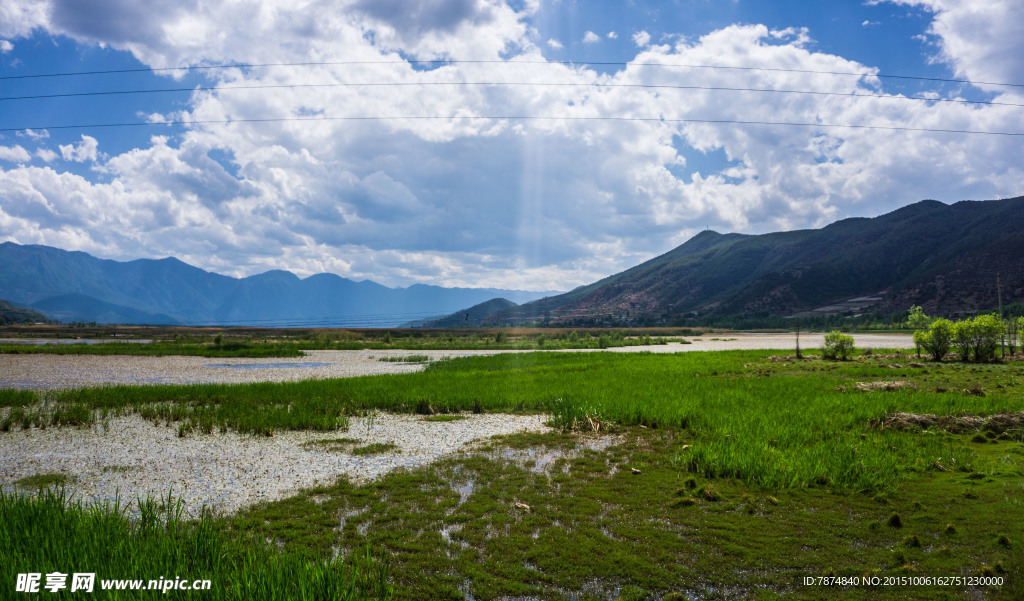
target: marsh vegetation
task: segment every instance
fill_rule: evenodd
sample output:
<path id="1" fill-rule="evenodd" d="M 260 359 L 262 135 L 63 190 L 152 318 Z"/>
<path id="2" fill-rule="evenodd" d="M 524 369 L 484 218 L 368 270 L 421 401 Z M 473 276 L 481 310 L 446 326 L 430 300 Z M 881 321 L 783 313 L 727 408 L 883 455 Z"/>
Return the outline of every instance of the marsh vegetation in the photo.
<path id="1" fill-rule="evenodd" d="M 117 387 L 0 395 L 9 412 L 72 407 L 96 420 L 105 412 L 137 412 L 163 421 L 210 420 L 214 426 L 264 434 L 285 429 L 344 431 L 347 416 L 376 411 L 413 413 L 430 406 L 433 420 L 471 411 L 549 413 L 553 432 L 493 439 L 473 452 L 357 486 L 344 479 L 282 501 L 259 505 L 213 522 L 222 532 L 251 532 L 289 552 L 323 554 L 338 549 L 345 557 L 364 550 L 390 561 L 396 599 L 495 599 L 521 597 L 548 599 L 663 599 L 674 593 L 700 598 L 821 598 L 821 590 L 799 584 L 805 575 L 1003 575 L 1005 585 L 981 589 L 920 587 L 831 589 L 832 596 L 855 599 L 964 598 L 977 593 L 990 600 L 1019 598 L 1024 577 L 1017 533 L 1024 529 L 1024 362 L 971 363 L 919 361 L 912 352 L 853 352 L 849 361 L 828 361 L 809 351 L 800 359 L 765 350 L 676 354 L 526 353 L 455 359 L 433 363 L 419 373 L 275 384 Z M 326 434 L 322 447 L 353 452 L 356 439 Z"/>
<path id="2" fill-rule="evenodd" d="M 506 328 L 439 330 L 422 328 L 381 330 L 310 329 L 186 328 L 98 327 L 88 332 L 56 327 L 3 329 L 0 337 L 8 336 L 7 341 L 0 344 L 0 354 L 74 354 L 107 355 L 234 357 L 258 358 L 281 357 L 301 357 L 303 350 L 541 350 L 598 349 L 632 346 L 664 345 L 669 342 L 688 343 L 683 336 L 700 335 L 702 331 L 685 328 L 628 328 L 619 330 L 539 328 Z M 72 344 L 74 339 L 88 339 L 90 344 Z M 30 337 L 31 341 L 19 342 L 18 337 Z M 400 359 L 388 357 L 381 361 L 396 361 Z M 48 340 L 54 344 L 39 344 Z M 412 362 L 427 360 L 418 358 Z"/>

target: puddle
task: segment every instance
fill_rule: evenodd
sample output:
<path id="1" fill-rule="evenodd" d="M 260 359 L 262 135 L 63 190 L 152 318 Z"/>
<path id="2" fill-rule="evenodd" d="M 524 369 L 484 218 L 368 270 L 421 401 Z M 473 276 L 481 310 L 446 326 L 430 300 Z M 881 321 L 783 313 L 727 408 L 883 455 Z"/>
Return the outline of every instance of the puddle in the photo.
<path id="1" fill-rule="evenodd" d="M 316 368 L 336 365 L 336 363 L 322 362 L 269 362 L 267 363 L 253 363 L 231 364 L 226 363 L 214 364 L 204 364 L 203 367 L 218 368 L 243 369 L 268 369 L 291 368 Z"/>
<path id="2" fill-rule="evenodd" d="M 460 497 L 459 505 L 464 504 L 470 495 L 471 496 L 475 489 L 475 480 L 470 480 L 463 484 L 453 486 L 454 490 L 459 493 Z"/>
<path id="3" fill-rule="evenodd" d="M 560 459 L 564 458 L 570 460 L 579 456 L 584 450 L 602 451 L 615 444 L 621 442 L 620 437 L 612 436 L 600 436 L 598 437 L 581 437 L 577 442 L 577 446 L 569 450 L 555 449 L 544 447 L 532 447 L 524 449 L 517 449 L 501 448 L 493 450 L 492 455 L 493 460 L 504 460 L 525 467 L 538 474 L 550 473 L 550 468 Z M 568 473 L 571 463 L 567 461 L 561 468 L 563 473 Z"/>
<path id="4" fill-rule="evenodd" d="M 463 524 L 443 525 L 439 532 L 440 535 L 445 542 L 449 544 L 453 544 L 457 541 L 452 541 L 451 534 L 454 533 L 459 532 L 463 529 Z M 463 540 L 459 540 L 458 543 L 460 547 L 464 549 L 469 547 L 468 543 Z"/>
<path id="5" fill-rule="evenodd" d="M 533 447 L 525 449 L 500 449 L 495 452 L 495 459 L 500 458 L 524 467 L 529 466 L 529 469 L 535 473 L 547 473 L 550 465 L 561 458 L 573 455 L 573 451 L 567 452 L 557 449 L 549 449 L 542 447 Z"/>
<path id="6" fill-rule="evenodd" d="M 364 510 L 351 510 L 341 514 L 340 518 L 340 522 L 338 527 L 338 531 L 343 534 L 346 521 L 350 518 L 356 517 L 362 514 Z"/>
<path id="7" fill-rule="evenodd" d="M 472 592 L 472 581 L 468 579 L 464 579 L 462 583 L 456 587 L 458 591 L 462 594 L 465 601 L 475 601 L 476 599 Z"/>
<path id="8" fill-rule="evenodd" d="M 469 478 L 464 482 L 460 483 L 456 483 L 457 480 L 461 480 L 460 476 L 462 471 L 462 466 L 456 466 L 453 471 L 453 476 L 449 484 L 454 492 L 459 493 L 460 497 L 458 507 L 465 503 L 468 498 L 472 495 L 475 490 L 475 478 Z"/>

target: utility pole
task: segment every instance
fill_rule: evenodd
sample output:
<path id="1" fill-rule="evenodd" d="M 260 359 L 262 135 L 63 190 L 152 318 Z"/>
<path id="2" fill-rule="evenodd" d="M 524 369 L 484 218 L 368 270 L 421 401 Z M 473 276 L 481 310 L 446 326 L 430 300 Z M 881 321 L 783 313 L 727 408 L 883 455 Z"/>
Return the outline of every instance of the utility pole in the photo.
<path id="1" fill-rule="evenodd" d="M 1003 315 L 1003 311 L 1001 293 L 1001 285 L 1000 274 L 997 273 L 997 293 L 999 309 L 999 316 L 1001 324 L 1004 325 L 1004 331 L 1005 329 L 1005 323 Z M 1006 335 L 1005 332 L 1001 335 L 1001 355 L 1004 359 L 1006 354 L 1005 341 Z"/>
<path id="2" fill-rule="evenodd" d="M 796 358 L 798 359 L 802 358 L 802 357 L 799 345 L 800 328 L 800 324 L 799 317 L 795 317 L 794 320 L 795 320 L 796 330 L 795 332 L 796 336 Z"/>

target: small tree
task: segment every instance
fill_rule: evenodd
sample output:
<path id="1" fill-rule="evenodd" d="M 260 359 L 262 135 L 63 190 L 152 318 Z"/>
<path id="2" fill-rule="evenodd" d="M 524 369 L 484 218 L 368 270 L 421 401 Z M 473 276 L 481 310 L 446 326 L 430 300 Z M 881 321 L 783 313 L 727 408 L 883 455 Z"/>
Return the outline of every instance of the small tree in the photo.
<path id="1" fill-rule="evenodd" d="M 914 340 L 918 357 L 920 358 L 921 354 L 921 349 L 923 345 L 918 339 L 918 332 L 924 333 L 929 327 L 931 319 L 925 314 L 920 306 L 914 305 L 909 309 L 908 323 L 909 327 L 914 330 Z"/>
<path id="2" fill-rule="evenodd" d="M 954 323 L 952 341 L 961 360 L 968 361 L 973 352 L 975 361 L 989 361 L 995 359 L 995 352 L 999 347 L 1001 339 L 1005 331 L 1005 326 L 997 315 L 984 315 Z"/>
<path id="3" fill-rule="evenodd" d="M 1013 335 L 1012 339 L 1016 345 L 1021 347 L 1022 352 L 1024 352 L 1024 315 L 1014 320 L 1011 320 L 1011 324 Z M 1015 354 L 1015 350 L 1011 349 L 1011 355 Z"/>
<path id="4" fill-rule="evenodd" d="M 956 350 L 960 360 L 965 362 L 969 361 L 974 337 L 974 327 L 973 320 L 969 319 L 953 323 L 952 332 L 952 345 Z"/>
<path id="5" fill-rule="evenodd" d="M 921 346 L 930 354 L 935 361 L 942 361 L 949 352 L 952 343 L 954 323 L 948 320 L 939 318 L 934 321 L 927 332 L 920 332 L 922 336 Z M 915 342 L 917 342 L 919 332 L 915 332 Z"/>
<path id="6" fill-rule="evenodd" d="M 979 362 L 994 360 L 996 351 L 999 347 L 1006 330 L 1004 323 L 996 314 L 981 315 L 973 319 L 974 327 L 973 349 L 975 354 L 975 360 Z"/>
<path id="7" fill-rule="evenodd" d="M 851 355 L 854 348 L 854 341 L 853 337 L 842 333 L 841 331 L 834 330 L 825 335 L 823 353 L 824 357 L 828 359 L 840 359 L 845 360 Z"/>

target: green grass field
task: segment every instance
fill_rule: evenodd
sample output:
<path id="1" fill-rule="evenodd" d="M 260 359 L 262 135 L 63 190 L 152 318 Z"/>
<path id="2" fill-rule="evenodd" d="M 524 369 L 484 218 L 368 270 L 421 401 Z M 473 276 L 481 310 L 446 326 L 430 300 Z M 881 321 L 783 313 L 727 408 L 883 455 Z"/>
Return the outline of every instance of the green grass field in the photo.
<path id="1" fill-rule="evenodd" d="M 676 354 L 538 353 L 466 358 L 432 363 L 421 373 L 280 384 L 120 387 L 0 395 L 0 405 L 9 406 L 6 429 L 37 423 L 84 423 L 127 410 L 153 418 L 264 434 L 283 429 L 344 430 L 346 417 L 372 410 L 403 412 L 548 412 L 561 432 L 496 439 L 483 451 L 356 486 L 344 480 L 214 522 L 224 532 L 249 532 L 294 553 L 366 552 L 389 559 L 396 599 L 670 599 L 673 593 L 700 599 L 976 599 L 1016 599 L 1024 595 L 1024 429 L 1024 363 L 934 364 L 903 354 L 873 354 L 850 361 L 796 360 L 766 350 Z M 1002 578 L 1002 586 L 804 586 L 803 577 L 834 576 Z M 352 448 L 356 441 L 327 435 L 325 453 Z M 596 428 L 612 438 L 568 430 Z"/>

